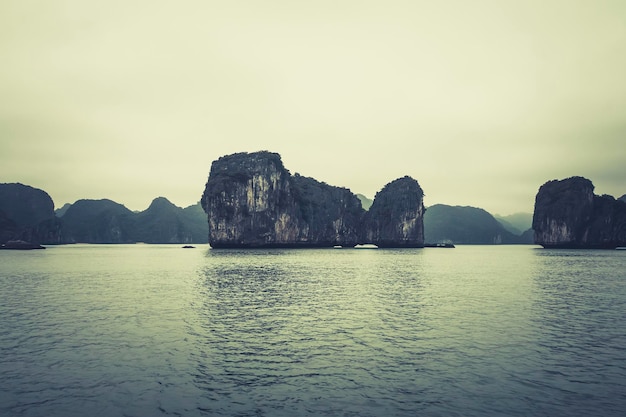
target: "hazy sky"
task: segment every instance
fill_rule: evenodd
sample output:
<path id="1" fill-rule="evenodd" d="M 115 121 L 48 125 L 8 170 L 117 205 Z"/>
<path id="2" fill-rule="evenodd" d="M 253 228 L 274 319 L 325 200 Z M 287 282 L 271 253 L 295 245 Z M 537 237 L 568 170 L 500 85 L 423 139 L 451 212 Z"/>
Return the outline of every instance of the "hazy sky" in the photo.
<path id="1" fill-rule="evenodd" d="M 578 0 L 299 1 L 121 0 L 1 0 L 0 5 L 0 182 L 21 182 L 48 191 L 57 206 L 83 198 L 111 198 L 134 210 L 144 210 L 153 198 L 162 195 L 181 207 L 196 203 L 201 196 L 212 161 L 227 153 L 266 150 L 280 153 L 288 170 L 372 196 L 389 181 L 407 174 L 417 179 L 426 193 L 425 204 L 475 205 L 494 213 L 532 212 L 537 188 L 547 180 L 581 174 L 594 182 L 597 194 L 626 194 L 626 1 Z"/>

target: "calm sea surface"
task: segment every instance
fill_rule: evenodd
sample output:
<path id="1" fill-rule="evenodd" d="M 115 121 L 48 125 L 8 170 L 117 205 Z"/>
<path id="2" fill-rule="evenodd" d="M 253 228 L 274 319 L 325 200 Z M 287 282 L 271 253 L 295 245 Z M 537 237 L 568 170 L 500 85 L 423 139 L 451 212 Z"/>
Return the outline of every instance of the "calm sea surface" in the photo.
<path id="1" fill-rule="evenodd" d="M 626 251 L 587 251 L 543 250 L 533 246 L 462 246 L 452 249 L 359 250 L 350 249 L 226 251 L 201 246 L 186 250 L 177 245 L 68 245 L 40 251 L 0 251 L 0 415 L 53 417 L 90 416 L 602 416 L 623 416 L 626 409 Z"/>

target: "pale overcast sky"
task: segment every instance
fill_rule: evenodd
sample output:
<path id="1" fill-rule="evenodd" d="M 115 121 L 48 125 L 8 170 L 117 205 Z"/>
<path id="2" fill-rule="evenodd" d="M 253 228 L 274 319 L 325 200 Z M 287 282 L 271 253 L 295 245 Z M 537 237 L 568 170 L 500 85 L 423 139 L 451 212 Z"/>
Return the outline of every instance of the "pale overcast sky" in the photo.
<path id="1" fill-rule="evenodd" d="M 389 181 L 407 174 L 418 180 L 426 193 L 425 204 L 471 205 L 501 214 L 532 212 L 537 189 L 547 180 L 581 174 L 594 182 L 597 194 L 626 194 L 626 1 L 586 0 L 297 1 L 125 0 L 1 0 L 0 5 L 0 182 L 20 182 L 48 191 L 57 206 L 83 198 L 111 198 L 134 210 L 144 210 L 155 196 L 165 196 L 180 207 L 196 203 L 201 196 L 212 161 L 227 153 L 266 150 L 280 153 L 288 170 L 372 196 Z"/>

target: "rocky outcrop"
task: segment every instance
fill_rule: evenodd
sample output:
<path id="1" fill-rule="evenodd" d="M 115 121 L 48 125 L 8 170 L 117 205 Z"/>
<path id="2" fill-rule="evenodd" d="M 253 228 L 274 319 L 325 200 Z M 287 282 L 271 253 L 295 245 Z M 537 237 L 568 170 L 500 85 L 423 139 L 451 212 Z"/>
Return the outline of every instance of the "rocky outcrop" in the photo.
<path id="1" fill-rule="evenodd" d="M 333 187 L 299 175 L 293 176 L 285 168 L 278 154 L 267 152 L 240 153 L 222 157 L 213 162 L 201 203 L 208 216 L 209 230 L 209 242 L 214 248 L 235 247 L 287 247 L 353 245 L 357 243 L 358 237 L 357 231 L 362 210 L 358 199 L 347 190 Z"/>
<path id="2" fill-rule="evenodd" d="M 303 232 L 300 237 L 302 242 L 310 242 L 315 246 L 354 246 L 359 242 L 361 218 L 364 212 L 357 196 L 351 193 L 349 189 L 329 185 L 311 178 L 296 174 L 291 180 L 295 206 L 297 223 Z"/>
<path id="3" fill-rule="evenodd" d="M 534 238 L 536 243 L 548 248 L 613 248 L 626 245 L 626 203 L 606 195 L 600 196 L 594 195 L 594 186 L 590 180 L 580 177 L 573 177 L 562 180 L 556 180 L 550 181 L 541 186 L 536 196 L 533 220 Z"/>
<path id="4" fill-rule="evenodd" d="M 430 243 L 450 242 L 457 244 L 509 244 L 532 243 L 532 239 L 528 242 L 523 236 L 517 235 L 509 231 L 493 216 L 484 209 L 466 206 L 453 206 L 438 204 L 428 208 L 424 217 L 425 239 Z"/>
<path id="5" fill-rule="evenodd" d="M 29 186 L 18 183 L 11 183 L 7 184 L 0 184 L 0 244 L 13 240 L 30 242 L 34 244 L 53 244 L 58 243 L 62 240 L 60 223 L 54 213 L 54 204 L 51 198 L 45 191 Z"/>
<path id="6" fill-rule="evenodd" d="M 253 153 L 239 153 L 222 157 L 213 162 L 201 203 L 208 217 L 209 231 L 209 242 L 213 248 L 298 247 L 354 246 L 360 243 L 373 243 L 388 246 L 423 246 L 421 191 L 415 180 L 406 178 L 393 185 L 389 184 L 389 190 L 381 193 L 379 208 L 367 217 L 358 197 L 347 189 L 333 186 L 297 174 L 292 176 L 284 166 L 279 154 L 264 151 Z"/>
<path id="7" fill-rule="evenodd" d="M 424 247 L 424 233 L 423 218 L 424 214 L 423 191 L 415 179 L 405 176 L 389 183 L 382 190 L 377 193 L 369 210 L 365 215 L 364 228 L 364 241 L 382 247 Z"/>

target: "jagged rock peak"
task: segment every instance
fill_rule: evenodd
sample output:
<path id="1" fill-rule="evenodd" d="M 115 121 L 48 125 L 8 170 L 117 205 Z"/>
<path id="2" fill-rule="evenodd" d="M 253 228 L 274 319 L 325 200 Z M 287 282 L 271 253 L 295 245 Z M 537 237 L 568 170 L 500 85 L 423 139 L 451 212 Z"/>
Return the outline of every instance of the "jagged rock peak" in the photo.
<path id="1" fill-rule="evenodd" d="M 594 187 L 591 181 L 582 177 L 572 177 L 561 180 L 551 180 L 541 186 L 536 196 L 533 218 L 534 239 L 536 243 L 548 248 L 611 248 L 624 245 L 626 241 L 626 204 L 609 196 L 598 196 L 593 193 Z"/>

